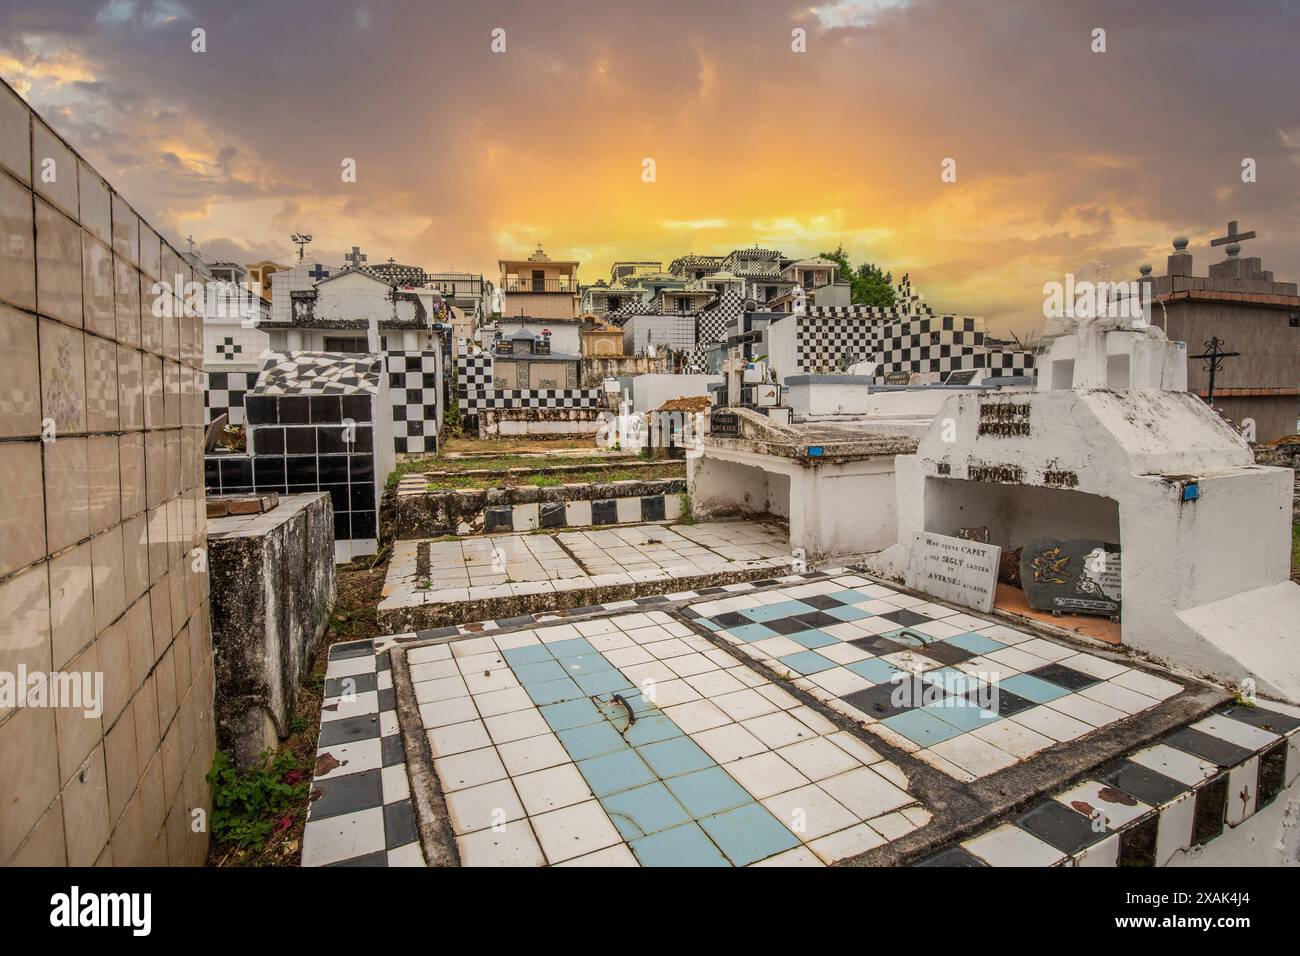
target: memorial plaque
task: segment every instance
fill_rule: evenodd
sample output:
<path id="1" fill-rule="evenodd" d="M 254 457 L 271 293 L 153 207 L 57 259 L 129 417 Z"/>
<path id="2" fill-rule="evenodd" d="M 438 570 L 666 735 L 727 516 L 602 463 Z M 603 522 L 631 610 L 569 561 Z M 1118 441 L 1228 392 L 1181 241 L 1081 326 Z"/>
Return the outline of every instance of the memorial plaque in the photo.
<path id="1" fill-rule="evenodd" d="M 734 411 L 718 410 L 710 413 L 709 422 L 709 434 L 727 437 L 740 437 L 740 424 L 739 417 Z"/>
<path id="2" fill-rule="evenodd" d="M 906 385 L 911 383 L 912 375 L 910 371 L 887 372 L 884 378 L 884 384 L 889 385 Z"/>
<path id="3" fill-rule="evenodd" d="M 1044 538 L 1035 540 L 1026 545 L 1021 556 L 1021 579 L 1028 603 L 1035 610 L 1115 616 L 1121 611 L 1121 558 L 1118 546 L 1093 539 L 1073 539 L 1066 541 Z"/>
<path id="4" fill-rule="evenodd" d="M 908 586 L 947 601 L 986 612 L 991 611 L 994 601 L 1001 550 L 999 546 L 924 531 L 916 534 L 910 554 L 905 581 Z"/>

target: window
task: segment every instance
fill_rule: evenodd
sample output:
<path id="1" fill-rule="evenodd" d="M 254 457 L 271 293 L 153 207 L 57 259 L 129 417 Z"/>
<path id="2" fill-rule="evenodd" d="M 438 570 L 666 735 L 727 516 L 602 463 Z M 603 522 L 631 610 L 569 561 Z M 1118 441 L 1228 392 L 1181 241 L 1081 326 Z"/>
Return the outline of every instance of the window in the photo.
<path id="1" fill-rule="evenodd" d="M 343 337 L 339 336 L 325 336 L 324 341 L 324 352 L 361 353 L 369 352 L 368 338 L 364 336 Z"/>

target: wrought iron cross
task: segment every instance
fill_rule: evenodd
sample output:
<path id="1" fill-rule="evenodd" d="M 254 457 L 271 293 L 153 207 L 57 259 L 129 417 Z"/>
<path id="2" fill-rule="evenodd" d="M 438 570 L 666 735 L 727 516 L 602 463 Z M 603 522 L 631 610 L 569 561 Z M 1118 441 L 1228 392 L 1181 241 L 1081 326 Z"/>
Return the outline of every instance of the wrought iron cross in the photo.
<path id="1" fill-rule="evenodd" d="M 1217 238 L 1211 240 L 1211 246 L 1214 247 L 1230 243 L 1239 243 L 1246 240 L 1255 238 L 1257 235 L 1254 230 L 1242 233 L 1238 233 L 1238 221 L 1229 221 L 1227 233 L 1225 236 Z"/>
<path id="2" fill-rule="evenodd" d="M 296 233 L 291 236 L 291 241 L 299 246 L 298 260 L 303 261 L 305 253 L 305 246 L 311 242 L 313 238 L 310 234 L 298 234 Z"/>
<path id="3" fill-rule="evenodd" d="M 1216 336 L 1205 342 L 1205 353 L 1189 357 L 1191 358 L 1205 360 L 1204 370 L 1209 374 L 1206 402 L 1212 406 L 1213 402 L 1216 374 L 1222 367 L 1222 360 L 1229 357 L 1239 357 L 1241 353 L 1222 351 L 1223 341 Z"/>
<path id="4" fill-rule="evenodd" d="M 351 252 L 345 255 L 344 258 L 354 268 L 359 268 L 361 264 L 366 262 L 368 257 L 360 252 L 359 246 L 353 246 Z"/>

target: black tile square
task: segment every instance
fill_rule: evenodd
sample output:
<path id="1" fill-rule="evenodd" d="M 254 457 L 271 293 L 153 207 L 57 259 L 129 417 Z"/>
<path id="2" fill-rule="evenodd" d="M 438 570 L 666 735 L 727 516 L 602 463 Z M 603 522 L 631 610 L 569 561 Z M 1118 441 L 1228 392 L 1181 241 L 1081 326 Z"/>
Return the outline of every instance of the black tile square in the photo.
<path id="1" fill-rule="evenodd" d="M 365 512 L 355 511 L 350 514 L 350 540 L 365 540 L 377 538 L 377 528 L 376 517 L 373 512 Z"/>
<path id="2" fill-rule="evenodd" d="M 359 856 L 327 864 L 325 868 L 387 868 L 387 850 L 380 850 Z"/>
<path id="3" fill-rule="evenodd" d="M 277 410 L 277 399 L 273 396 L 246 395 L 244 401 L 247 424 L 252 425 L 274 424 L 278 421 Z"/>
<path id="4" fill-rule="evenodd" d="M 313 456 L 298 456 L 285 459 L 287 463 L 287 481 L 289 485 L 301 485 L 314 486 L 318 483 L 317 458 Z"/>
<path id="5" fill-rule="evenodd" d="M 279 422 L 283 424 L 310 424 L 310 404 L 308 396 L 279 396 L 278 401 Z"/>
<path id="6" fill-rule="evenodd" d="M 1228 793 L 1229 774 L 1222 773 L 1196 790 L 1191 846 L 1201 845 L 1219 836 L 1224 827 Z"/>
<path id="7" fill-rule="evenodd" d="M 344 417 L 356 422 L 372 422 L 371 400 L 369 396 L 359 395 L 343 395 L 342 400 L 342 412 Z"/>
<path id="8" fill-rule="evenodd" d="M 1122 758 L 1096 774 L 1096 779 L 1110 787 L 1128 794 L 1152 806 L 1159 806 L 1172 800 L 1191 789 L 1184 784 L 1144 766 Z"/>
<path id="9" fill-rule="evenodd" d="M 255 486 L 259 489 L 283 488 L 286 483 L 286 461 L 283 457 L 267 456 L 259 455 L 253 459 L 253 474 Z"/>
<path id="10" fill-rule="evenodd" d="M 513 508 L 507 504 L 506 506 L 495 506 L 486 508 L 484 512 L 484 531 L 488 533 L 509 531 L 513 531 Z"/>
<path id="11" fill-rule="evenodd" d="M 940 641 L 927 644 L 921 652 L 927 657 L 946 665 L 953 665 L 977 656 L 975 653 L 960 647 Z"/>
<path id="12" fill-rule="evenodd" d="M 910 627 L 929 622 L 931 618 L 908 609 L 900 609 L 885 613 L 878 616 L 906 627 Z"/>
<path id="13" fill-rule="evenodd" d="M 290 455 L 313 455 L 317 454 L 316 428 L 309 426 L 303 427 L 291 427 L 284 429 L 285 437 L 285 452 Z"/>
<path id="14" fill-rule="evenodd" d="M 285 441 L 284 428 L 276 426 L 262 426 L 252 430 L 253 440 L 253 451 L 255 455 L 273 454 L 283 454 L 285 450 Z"/>
<path id="15" fill-rule="evenodd" d="M 641 521 L 664 521 L 666 515 L 664 498 L 661 494 L 657 496 L 644 496 L 640 499 L 641 505 Z"/>
<path id="16" fill-rule="evenodd" d="M 1260 753 L 1256 804 L 1257 808 L 1262 808 L 1272 802 L 1285 785 L 1285 775 L 1288 753 L 1288 741 L 1283 738 Z"/>
<path id="17" fill-rule="evenodd" d="M 822 628 L 844 623 L 843 621 L 828 614 L 821 610 L 796 615 L 797 619 L 805 623 L 808 629 L 815 629 Z"/>
<path id="18" fill-rule="evenodd" d="M 326 423 L 337 423 L 342 421 L 342 411 L 341 396 L 333 395 L 309 396 L 310 419 L 313 424 Z"/>
<path id="19" fill-rule="evenodd" d="M 382 712 L 395 711 L 397 706 L 396 701 L 395 690 L 392 686 L 378 690 L 377 696 L 378 706 Z"/>
<path id="20" fill-rule="evenodd" d="M 359 640 L 333 644 L 330 648 L 328 659 L 332 661 L 354 659 L 359 657 L 372 656 L 376 653 L 373 641 L 369 640 Z"/>
<path id="21" fill-rule="evenodd" d="M 348 540 L 352 540 L 351 527 L 349 516 L 349 512 L 333 511 L 334 535 L 335 541 Z"/>
<path id="22" fill-rule="evenodd" d="M 960 846 L 951 846 L 916 863 L 917 867 L 986 867 L 986 864 Z"/>
<path id="23" fill-rule="evenodd" d="M 320 484 L 320 490 L 329 493 L 330 497 L 332 510 L 336 512 L 346 512 L 351 510 L 348 484 Z"/>
<path id="24" fill-rule="evenodd" d="M 1220 767 L 1231 767 L 1242 762 L 1253 755 L 1253 751 L 1190 727 L 1183 727 L 1165 736 L 1160 742 L 1209 761 Z"/>
<path id="25" fill-rule="evenodd" d="M 349 691 L 353 694 L 360 694 L 369 692 L 377 689 L 377 673 L 364 673 L 347 677 L 333 678 L 326 680 L 323 694 L 324 698 L 338 697 Z M 334 704 L 329 706 L 335 710 L 338 706 Z"/>
<path id="26" fill-rule="evenodd" d="M 353 483 L 374 481 L 374 462 L 372 456 L 365 454 L 353 454 L 348 456 L 349 460 L 349 471 L 350 479 Z"/>
<path id="27" fill-rule="evenodd" d="M 416 841 L 418 837 L 416 818 L 410 798 L 383 806 L 385 841 L 387 848 L 396 848 Z"/>
<path id="28" fill-rule="evenodd" d="M 375 511 L 375 490 L 372 484 L 366 484 L 352 484 L 350 492 L 350 506 L 352 511 Z"/>
<path id="29" fill-rule="evenodd" d="M 544 528 L 561 528 L 567 525 L 565 504 L 562 500 L 555 502 L 541 502 L 539 510 L 539 525 Z"/>
<path id="30" fill-rule="evenodd" d="M 712 620 L 724 628 L 731 628 L 753 623 L 750 619 L 741 613 L 733 611 L 728 611 L 713 617 Z"/>
<path id="31" fill-rule="evenodd" d="M 782 635 L 789 635 L 812 629 L 801 617 L 786 617 L 762 622 L 767 627 Z"/>
<path id="32" fill-rule="evenodd" d="M 310 810 L 311 819 L 316 820 L 378 807 L 383 805 L 381 775 L 378 770 L 368 770 L 312 782 L 313 798 Z"/>
<path id="33" fill-rule="evenodd" d="M 1094 832 L 1092 819 L 1051 799 L 1047 799 L 1018 818 L 1015 823 L 1045 842 L 1068 854 L 1074 854 L 1108 836 L 1112 831 L 1105 829 L 1100 832 Z"/>
<path id="34" fill-rule="evenodd" d="M 1002 717 L 1008 717 L 1037 706 L 1034 702 L 1018 695 L 998 688 L 995 700 L 988 701 L 988 692 L 975 688 L 966 695 L 968 699 L 983 706 Z"/>
<path id="35" fill-rule="evenodd" d="M 349 479 L 349 463 L 346 455 L 321 455 L 318 459 L 318 471 L 319 481 L 323 484 L 332 483 L 347 484 Z M 345 501 L 339 506 L 348 507 L 347 502 Z"/>
<path id="36" fill-rule="evenodd" d="M 1150 814 L 1138 822 L 1121 830 L 1118 857 L 1118 867 L 1154 867 L 1156 863 L 1156 852 L 1159 822 L 1158 814 Z"/>
<path id="37" fill-rule="evenodd" d="M 401 733 L 396 733 L 381 739 L 381 754 L 382 766 L 387 767 L 406 762 Z"/>
<path id="38" fill-rule="evenodd" d="M 1069 690 L 1073 692 L 1100 682 L 1097 678 L 1064 666 L 1058 663 L 1052 663 L 1029 672 L 1035 676 Z"/>
<path id="39" fill-rule="evenodd" d="M 615 499 L 604 499 L 591 501 L 592 525 L 617 524 L 617 508 Z"/>
<path id="40" fill-rule="evenodd" d="M 370 453 L 374 451 L 373 427 L 368 425 L 355 425 L 353 429 L 351 451 Z M 436 451 L 436 447 L 427 448 L 428 451 Z"/>
<path id="41" fill-rule="evenodd" d="M 877 656 L 882 656 L 904 650 L 906 645 L 892 641 L 878 635 L 869 635 L 849 641 L 853 646 L 871 653 Z"/>
<path id="42" fill-rule="evenodd" d="M 887 685 L 878 685 L 845 695 L 842 699 L 863 713 L 877 719 L 881 719 L 901 713 L 914 708 L 908 706 L 900 706 L 895 704 L 892 699 L 895 687 Z"/>
<path id="43" fill-rule="evenodd" d="M 316 428 L 319 452 L 323 454 L 343 454 L 353 450 L 345 439 L 348 430 L 342 425 L 335 426 L 320 426 Z"/>
<path id="44" fill-rule="evenodd" d="M 205 488 L 211 492 L 215 493 L 219 493 L 220 483 L 220 474 L 219 459 L 212 456 L 206 456 L 204 460 L 204 476 Z"/>
<path id="45" fill-rule="evenodd" d="M 251 488 L 253 482 L 251 458 L 239 456 L 220 459 L 220 475 L 222 491 L 227 493 L 237 488 Z"/>
<path id="46" fill-rule="evenodd" d="M 810 595 L 799 598 L 800 601 L 812 607 L 823 611 L 834 608 L 845 606 L 843 601 L 825 595 Z"/>

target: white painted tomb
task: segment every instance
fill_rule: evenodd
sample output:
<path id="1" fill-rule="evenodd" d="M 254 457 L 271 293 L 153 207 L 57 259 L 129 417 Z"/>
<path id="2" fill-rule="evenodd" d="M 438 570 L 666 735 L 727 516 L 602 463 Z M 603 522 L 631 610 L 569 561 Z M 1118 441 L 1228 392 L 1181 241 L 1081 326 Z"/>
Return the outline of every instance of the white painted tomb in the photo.
<path id="1" fill-rule="evenodd" d="M 961 528 L 988 527 L 992 544 L 1012 550 L 1038 538 L 1092 538 L 1119 544 L 1122 557 L 1122 642 L 1176 669 L 1234 684 L 1251 681 L 1262 696 L 1300 703 L 1300 586 L 1289 581 L 1293 472 L 1255 464 L 1251 449 L 1237 433 L 1198 398 L 1182 389 L 1081 387 L 1076 383 L 1109 376 L 1116 353 L 1132 357 L 1127 369 L 1140 381 L 1179 379 L 1167 369 L 1175 352 L 1157 330 L 1105 332 L 1081 348 L 1079 339 L 1061 339 L 1048 355 L 1072 358 L 1072 387 L 1008 394 L 958 394 L 946 401 L 912 455 L 901 455 L 896 462 L 898 542 L 872 562 L 876 569 L 902 577 L 908 564 L 910 544 L 921 531 L 953 536 Z"/>

